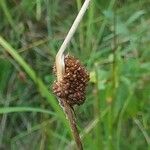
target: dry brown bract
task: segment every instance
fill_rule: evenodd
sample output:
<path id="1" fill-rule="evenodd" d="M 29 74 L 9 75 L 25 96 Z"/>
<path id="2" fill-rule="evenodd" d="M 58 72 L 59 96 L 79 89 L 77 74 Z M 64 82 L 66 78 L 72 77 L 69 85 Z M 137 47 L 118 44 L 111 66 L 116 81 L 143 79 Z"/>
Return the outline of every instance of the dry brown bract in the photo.
<path id="1" fill-rule="evenodd" d="M 65 99 L 70 106 L 72 106 L 76 104 L 79 105 L 83 104 L 85 100 L 85 92 L 87 84 L 87 83 L 89 80 L 89 75 L 87 71 L 84 66 L 82 66 L 78 59 L 74 58 L 73 56 L 67 55 L 65 57 L 65 72 L 63 76 L 63 80 L 59 82 L 55 81 L 54 80 L 53 89 L 54 94 L 60 99 L 61 102 L 61 99 Z M 54 71 L 56 74 L 56 70 L 54 66 Z"/>

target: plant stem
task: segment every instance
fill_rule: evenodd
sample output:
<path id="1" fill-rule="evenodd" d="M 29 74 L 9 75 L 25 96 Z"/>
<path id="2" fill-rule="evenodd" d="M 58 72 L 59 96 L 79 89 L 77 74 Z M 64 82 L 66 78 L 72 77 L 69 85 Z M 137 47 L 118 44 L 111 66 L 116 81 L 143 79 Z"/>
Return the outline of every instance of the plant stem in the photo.
<path id="1" fill-rule="evenodd" d="M 67 35 L 58 52 L 56 56 L 56 64 L 57 76 L 57 80 L 58 82 L 62 80 L 65 68 L 64 59 L 64 52 L 71 40 L 76 30 L 84 15 L 89 5 L 90 1 L 91 0 L 85 0 L 85 1 L 78 14 L 69 31 Z M 77 129 L 75 118 L 72 107 L 68 104 L 66 99 L 61 99 L 60 101 L 64 104 L 60 105 L 62 106 L 66 115 L 68 119 L 70 124 L 70 128 L 72 129 L 72 134 L 74 138 L 78 149 L 81 150 L 83 149 L 81 141 L 78 130 Z"/>
<path id="2" fill-rule="evenodd" d="M 114 114 L 114 101 L 116 96 L 117 80 L 117 60 L 116 56 L 117 44 L 116 29 L 116 14 L 114 10 L 113 22 L 114 26 L 113 35 L 114 33 L 113 44 L 112 52 L 113 56 L 112 72 L 112 97 L 111 95 L 112 99 L 112 102 L 110 103 L 109 118 L 109 148 L 110 150 L 113 149 L 113 140 L 114 136 L 113 134 L 113 130 L 112 126 L 113 128 Z"/>
<path id="3" fill-rule="evenodd" d="M 79 134 L 76 124 L 76 120 L 74 115 L 73 108 L 67 103 L 65 99 L 62 99 L 63 104 L 64 108 L 64 111 L 69 122 L 72 132 L 72 134 L 76 143 L 77 147 L 79 150 L 83 150 L 83 148 Z"/>
<path id="4" fill-rule="evenodd" d="M 98 122 L 95 128 L 96 145 L 98 146 L 100 150 L 104 149 L 103 148 L 102 134 L 100 133 L 102 133 L 101 128 L 101 110 L 102 106 L 100 109 L 101 103 L 100 95 L 99 82 L 101 77 L 99 75 L 99 69 L 97 64 L 95 65 L 96 79 L 97 81 L 95 91 L 96 96 L 97 94 L 96 98 L 97 97 L 94 104 L 94 108 L 95 118 L 98 117 L 100 121 Z"/>
<path id="5" fill-rule="evenodd" d="M 76 30 L 84 15 L 89 5 L 90 1 L 91 0 L 85 0 L 85 1 L 78 14 L 69 31 L 65 39 L 58 52 L 56 56 L 56 61 L 57 75 L 57 79 L 59 82 L 62 78 L 62 75 L 64 74 L 62 74 L 64 70 L 64 63 L 63 63 L 64 61 L 63 54 L 65 50 L 70 42 Z"/>

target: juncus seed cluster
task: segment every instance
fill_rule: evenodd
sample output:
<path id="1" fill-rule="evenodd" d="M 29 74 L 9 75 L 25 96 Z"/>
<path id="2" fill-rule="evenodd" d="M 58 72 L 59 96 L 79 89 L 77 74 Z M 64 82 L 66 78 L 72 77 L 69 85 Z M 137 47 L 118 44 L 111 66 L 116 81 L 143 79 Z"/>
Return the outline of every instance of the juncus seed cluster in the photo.
<path id="1" fill-rule="evenodd" d="M 61 100 L 62 99 L 66 100 L 67 102 L 70 106 L 74 106 L 75 104 L 80 105 L 84 103 L 85 99 L 85 93 L 87 84 L 89 80 L 89 75 L 87 71 L 84 66 L 81 65 L 80 61 L 72 56 L 68 55 L 66 55 L 64 60 L 65 64 L 65 70 L 62 81 L 59 82 L 55 81 L 54 82 L 53 87 L 53 91 L 56 96 Z M 54 68 L 54 72 L 56 72 L 55 66 Z"/>

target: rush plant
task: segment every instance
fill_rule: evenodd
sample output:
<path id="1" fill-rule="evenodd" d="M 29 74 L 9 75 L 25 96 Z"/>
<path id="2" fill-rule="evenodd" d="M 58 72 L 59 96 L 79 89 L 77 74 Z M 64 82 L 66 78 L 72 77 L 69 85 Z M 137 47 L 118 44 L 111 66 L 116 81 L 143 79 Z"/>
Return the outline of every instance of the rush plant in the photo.
<path id="1" fill-rule="evenodd" d="M 61 106 L 63 109 L 69 121 L 73 136 L 75 140 L 78 149 L 81 150 L 83 149 L 82 143 L 79 135 L 76 123 L 76 121 L 73 109 L 73 105 L 77 104 L 79 105 L 83 103 L 85 99 L 85 91 L 87 83 L 89 79 L 89 76 L 85 68 L 80 64 L 79 60 L 78 60 L 73 57 L 68 55 L 64 56 L 64 52 L 66 48 L 74 34 L 79 24 L 82 19 L 85 12 L 89 5 L 90 1 L 91 0 L 85 0 L 85 1 L 70 30 L 58 52 L 56 56 L 55 68 L 56 72 L 57 80 L 54 84 L 53 89 L 54 92 L 57 96 Z"/>

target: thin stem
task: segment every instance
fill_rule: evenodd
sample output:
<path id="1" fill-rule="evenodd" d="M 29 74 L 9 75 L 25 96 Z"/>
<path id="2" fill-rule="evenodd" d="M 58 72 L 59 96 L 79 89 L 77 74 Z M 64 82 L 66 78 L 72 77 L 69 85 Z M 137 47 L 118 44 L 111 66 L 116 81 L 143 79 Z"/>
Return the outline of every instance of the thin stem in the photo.
<path id="1" fill-rule="evenodd" d="M 149 147 L 150 147 L 150 138 L 148 134 L 145 130 L 142 124 L 138 119 L 134 118 L 133 119 L 133 120 L 141 131 Z"/>
<path id="2" fill-rule="evenodd" d="M 91 0 L 85 0 L 85 1 L 78 14 L 69 31 L 65 39 L 58 52 L 56 56 L 56 64 L 57 76 L 57 80 L 58 82 L 62 80 L 65 68 L 64 59 L 64 52 L 71 40 L 76 30 L 84 15 L 89 5 L 90 1 Z M 67 117 L 69 121 L 71 129 L 72 129 L 72 133 L 76 143 L 78 149 L 81 150 L 83 149 L 81 141 L 78 130 L 77 129 L 75 118 L 72 107 L 69 105 L 65 99 L 61 99 L 62 104 L 63 102 L 62 106 Z"/>
<path id="3" fill-rule="evenodd" d="M 80 135 L 81 139 L 84 139 L 88 133 L 89 134 L 92 130 L 94 130 L 96 126 L 97 126 L 99 122 L 102 122 L 102 120 L 107 113 L 108 113 L 109 109 L 108 107 L 104 110 L 103 110 L 99 118 L 99 116 L 98 116 L 89 123 L 84 129 Z M 75 144 L 74 141 L 72 141 L 68 144 L 67 149 L 71 149 L 71 146 L 72 148 Z"/>
<path id="4" fill-rule="evenodd" d="M 76 143 L 77 147 L 79 150 L 83 150 L 83 148 L 80 136 L 79 137 L 79 133 L 76 125 L 76 121 L 73 110 L 70 106 L 66 101 L 64 98 L 63 102 L 65 114 L 66 114 L 67 118 L 69 121 L 73 136 Z"/>
<path id="5" fill-rule="evenodd" d="M 76 30 L 84 15 L 88 7 L 91 0 L 85 0 L 85 1 L 78 14 L 69 31 L 65 39 L 58 52 L 56 56 L 56 61 L 57 75 L 57 79 L 59 82 L 62 78 L 62 77 L 64 70 L 64 58 L 63 54 L 65 50 L 70 42 Z"/>
<path id="6" fill-rule="evenodd" d="M 116 132 L 117 138 L 117 150 L 120 150 L 120 143 L 121 129 L 122 124 L 123 116 L 124 115 L 127 108 L 130 102 L 133 92 L 133 87 L 129 89 L 129 93 L 127 98 L 125 102 L 124 103 L 119 115 L 117 129 L 117 134 Z"/>

